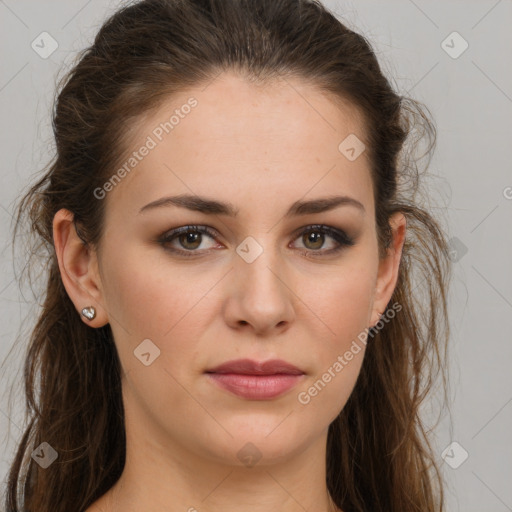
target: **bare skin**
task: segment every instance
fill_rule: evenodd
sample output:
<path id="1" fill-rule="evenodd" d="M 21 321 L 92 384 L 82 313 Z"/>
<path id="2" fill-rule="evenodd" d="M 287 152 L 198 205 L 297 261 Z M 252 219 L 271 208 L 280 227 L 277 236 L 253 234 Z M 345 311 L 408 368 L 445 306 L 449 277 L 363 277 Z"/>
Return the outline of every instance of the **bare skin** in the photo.
<path id="1" fill-rule="evenodd" d="M 94 320 L 83 319 L 92 329 L 111 324 L 122 367 L 127 443 L 126 463 L 121 479 L 86 512 L 203 512 L 260 512 L 337 512 L 326 488 L 325 460 L 328 427 L 345 405 L 355 385 L 365 353 L 365 343 L 316 395 L 307 391 L 350 349 L 363 331 L 376 324 L 390 300 L 395 287 L 406 228 L 405 216 L 398 214 L 391 219 L 394 237 L 386 259 L 378 260 L 373 192 L 366 152 L 351 162 L 337 147 L 351 133 L 364 140 L 361 121 L 352 105 L 341 105 L 309 84 L 289 79 L 258 87 L 233 74 L 223 74 L 208 85 L 192 89 L 170 98 L 157 113 L 141 121 L 132 150 L 138 150 L 155 128 L 193 95 L 198 104 L 158 142 L 127 176 L 106 194 L 105 233 L 99 248 L 85 248 L 75 232 L 70 211 L 60 210 L 54 217 L 54 240 L 64 285 L 79 314 L 85 305 L 97 308 Z M 305 372 L 296 386 L 276 398 L 261 400 L 246 399 L 219 387 L 204 372 L 227 360 L 242 358 L 258 360 L 285 359 Z M 240 212 L 234 217 L 202 213 L 175 206 L 140 209 L 161 197 L 186 193 L 232 204 Z M 347 204 L 319 213 L 285 216 L 291 204 L 335 195 L 349 196 L 362 204 L 365 209 Z M 187 225 L 211 227 L 216 236 L 200 233 L 195 240 L 178 236 L 162 245 L 157 239 L 170 230 Z M 147 338 L 161 351 L 150 365 L 143 364 L 133 351 Z M 311 225 L 329 226 L 344 232 L 355 241 L 334 252 L 339 242 Z M 249 263 L 236 248 L 255 250 L 259 245 L 262 252 Z M 258 461 L 250 467 L 243 456 L 248 454 Z M 299 393 L 311 399 L 306 403 L 299 401 Z M 190 258 L 172 250 L 194 253 Z M 250 236 L 258 245 L 246 246 Z"/>

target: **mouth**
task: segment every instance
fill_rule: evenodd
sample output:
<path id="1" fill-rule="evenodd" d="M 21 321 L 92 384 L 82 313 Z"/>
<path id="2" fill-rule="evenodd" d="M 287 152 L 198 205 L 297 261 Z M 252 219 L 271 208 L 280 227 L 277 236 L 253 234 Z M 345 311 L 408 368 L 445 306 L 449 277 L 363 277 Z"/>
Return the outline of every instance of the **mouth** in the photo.
<path id="1" fill-rule="evenodd" d="M 294 365 L 282 360 L 272 360 L 264 362 L 258 362 L 247 359 L 229 361 L 205 372 L 208 377 L 213 382 L 222 388 L 240 397 L 255 400 L 268 400 L 282 395 L 297 385 L 304 377 L 305 373 Z"/>

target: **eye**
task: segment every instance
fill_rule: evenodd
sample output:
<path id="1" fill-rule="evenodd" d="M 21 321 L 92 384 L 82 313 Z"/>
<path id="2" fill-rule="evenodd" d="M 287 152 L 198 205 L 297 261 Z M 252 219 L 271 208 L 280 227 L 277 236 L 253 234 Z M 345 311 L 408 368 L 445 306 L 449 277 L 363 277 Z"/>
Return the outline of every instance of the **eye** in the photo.
<path id="1" fill-rule="evenodd" d="M 206 226 L 184 226 L 166 233 L 159 239 L 159 243 L 164 246 L 167 250 L 188 256 L 192 256 L 201 245 L 203 235 L 206 235 L 214 240 L 216 233 Z M 167 246 L 176 240 L 179 243 L 181 247 L 186 249 L 185 251 L 174 247 L 169 247 Z"/>
<path id="2" fill-rule="evenodd" d="M 320 225 L 311 225 L 299 232 L 299 236 L 296 240 L 300 238 L 306 250 L 303 250 L 299 247 L 300 252 L 306 256 L 320 257 L 341 251 L 345 247 L 354 245 L 356 242 L 343 231 L 328 226 Z M 182 255 L 187 257 L 198 256 L 204 251 L 208 251 L 208 247 L 200 249 L 203 239 L 203 234 L 215 241 L 217 235 L 215 231 L 206 226 L 194 225 L 190 225 L 174 229 L 162 235 L 157 241 L 167 250 L 178 255 Z M 320 250 L 325 243 L 326 237 L 331 238 L 335 243 L 331 242 L 332 248 L 325 250 Z M 176 241 L 179 247 L 173 246 Z"/>
<path id="3" fill-rule="evenodd" d="M 327 255 L 339 252 L 340 251 L 347 246 L 353 246 L 356 242 L 343 231 L 328 226 L 320 225 L 314 225 L 308 227 L 301 232 L 299 237 L 301 241 L 309 250 L 301 251 L 304 255 L 308 256 L 313 255 L 314 257 Z M 318 250 L 325 244 L 326 236 L 334 241 L 333 247 L 329 249 L 320 251 Z"/>

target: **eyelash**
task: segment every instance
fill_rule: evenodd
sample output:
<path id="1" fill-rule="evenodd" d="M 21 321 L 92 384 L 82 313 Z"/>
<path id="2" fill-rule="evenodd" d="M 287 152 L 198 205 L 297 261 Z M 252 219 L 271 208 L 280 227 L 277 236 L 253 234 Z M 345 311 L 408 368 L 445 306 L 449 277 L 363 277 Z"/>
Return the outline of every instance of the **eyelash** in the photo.
<path id="1" fill-rule="evenodd" d="M 336 248 L 325 251 L 315 250 L 298 250 L 305 256 L 321 257 L 339 252 L 346 247 L 354 246 L 355 242 L 354 239 L 350 237 L 343 231 L 323 225 L 311 225 L 303 229 L 296 238 L 310 232 L 318 232 L 329 235 L 339 244 Z M 215 232 L 207 226 L 193 225 L 188 225 L 164 233 L 157 241 L 167 250 L 173 253 L 187 257 L 193 257 L 200 251 L 196 250 L 189 250 L 187 251 L 174 248 L 164 247 L 177 237 L 190 232 L 206 234 L 214 238 L 217 236 Z"/>

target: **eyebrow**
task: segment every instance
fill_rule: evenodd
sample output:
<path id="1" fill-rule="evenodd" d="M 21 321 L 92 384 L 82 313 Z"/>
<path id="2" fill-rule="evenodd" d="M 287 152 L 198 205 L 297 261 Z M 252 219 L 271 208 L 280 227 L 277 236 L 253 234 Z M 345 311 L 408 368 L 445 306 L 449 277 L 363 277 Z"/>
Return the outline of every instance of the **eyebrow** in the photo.
<path id="1" fill-rule="evenodd" d="M 171 206 L 176 206 L 203 213 L 213 215 L 224 215 L 232 217 L 236 217 L 239 211 L 233 204 L 214 200 L 204 197 L 193 195 L 183 194 L 183 195 L 163 197 L 147 204 L 140 209 L 139 213 L 152 209 Z M 347 196 L 342 196 L 339 195 L 304 201 L 297 201 L 292 204 L 285 215 L 285 218 L 304 215 L 322 213 L 336 208 L 342 206 L 351 206 L 355 207 L 364 215 L 366 212 L 363 204 L 354 198 Z"/>

